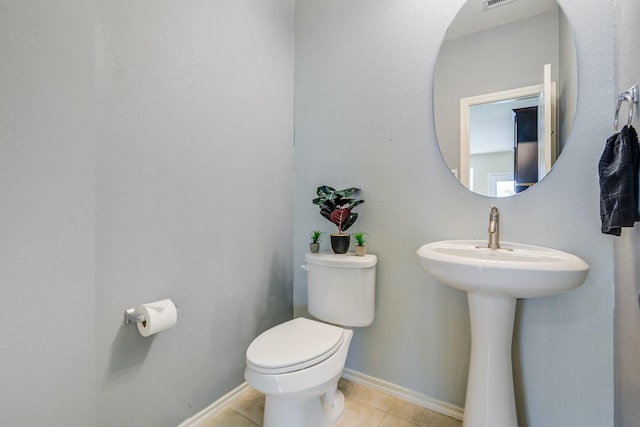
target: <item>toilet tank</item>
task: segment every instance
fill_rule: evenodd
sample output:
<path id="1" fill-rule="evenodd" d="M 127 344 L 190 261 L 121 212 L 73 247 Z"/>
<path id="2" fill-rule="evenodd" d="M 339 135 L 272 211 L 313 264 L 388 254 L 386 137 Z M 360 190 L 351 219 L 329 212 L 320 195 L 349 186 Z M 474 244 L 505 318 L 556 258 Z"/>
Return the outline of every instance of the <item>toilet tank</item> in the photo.
<path id="1" fill-rule="evenodd" d="M 352 254 L 308 253 L 305 257 L 307 274 L 308 294 L 308 310 L 310 314 L 319 319 L 334 324 L 349 327 L 362 327 L 370 325 L 373 321 L 375 313 L 375 284 L 377 257 L 371 254 L 360 256 Z"/>

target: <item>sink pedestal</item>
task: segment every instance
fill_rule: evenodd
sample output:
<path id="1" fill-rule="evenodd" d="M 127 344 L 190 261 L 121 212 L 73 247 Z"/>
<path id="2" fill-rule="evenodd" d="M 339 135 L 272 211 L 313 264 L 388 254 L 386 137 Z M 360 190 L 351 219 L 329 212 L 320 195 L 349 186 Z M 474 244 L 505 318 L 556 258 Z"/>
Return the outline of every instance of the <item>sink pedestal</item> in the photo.
<path id="1" fill-rule="evenodd" d="M 512 367 L 512 340 L 516 306 L 516 298 L 506 295 L 485 294 L 476 291 L 467 293 L 471 325 L 471 350 L 464 416 L 463 427 L 517 427 L 517 422 Z"/>
<path id="2" fill-rule="evenodd" d="M 486 241 L 474 240 L 449 240 L 426 244 L 420 247 L 417 252 L 423 268 L 438 280 L 457 289 L 467 292 L 470 314 L 472 343 L 463 427 L 517 427 L 511 352 L 517 299 L 548 296 L 571 290 L 581 285 L 587 277 L 589 266 L 581 259 L 568 253 L 544 247 L 501 241 L 501 249 L 488 249 Z"/>

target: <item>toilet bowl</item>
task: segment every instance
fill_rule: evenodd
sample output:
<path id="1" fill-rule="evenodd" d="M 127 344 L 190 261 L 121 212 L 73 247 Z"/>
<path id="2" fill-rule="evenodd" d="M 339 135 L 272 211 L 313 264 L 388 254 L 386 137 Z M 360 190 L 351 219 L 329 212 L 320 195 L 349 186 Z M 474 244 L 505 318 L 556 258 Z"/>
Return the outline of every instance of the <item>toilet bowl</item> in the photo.
<path id="1" fill-rule="evenodd" d="M 305 318 L 297 318 L 272 328 L 256 338 L 247 351 L 247 366 L 245 372 L 245 379 L 253 388 L 266 395 L 264 419 L 263 423 L 264 427 L 275 427 L 314 426 L 331 427 L 336 423 L 343 411 L 344 399 L 337 386 L 343 370 L 352 336 L 352 331 Z M 277 358 L 277 352 L 266 350 L 271 343 L 274 349 L 281 349 L 282 358 Z M 289 336 L 288 345 L 282 339 Z"/>
<path id="2" fill-rule="evenodd" d="M 302 267 L 308 271 L 308 306 L 310 314 L 319 319 L 333 324 L 301 317 L 283 323 L 264 332 L 253 341 L 247 350 L 245 376 L 247 383 L 258 391 L 266 394 L 263 427 L 334 427 L 344 410 L 344 395 L 336 388 L 343 371 L 353 331 L 340 326 L 368 326 L 373 321 L 374 313 L 376 256 L 370 254 L 360 257 L 350 254 L 308 254 L 304 257 L 308 264 Z"/>

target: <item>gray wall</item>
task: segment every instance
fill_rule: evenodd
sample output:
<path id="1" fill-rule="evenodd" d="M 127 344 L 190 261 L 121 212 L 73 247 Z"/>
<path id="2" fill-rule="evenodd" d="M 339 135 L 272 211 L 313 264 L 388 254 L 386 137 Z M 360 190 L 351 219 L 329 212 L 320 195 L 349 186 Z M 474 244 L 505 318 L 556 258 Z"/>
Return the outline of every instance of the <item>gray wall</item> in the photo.
<path id="1" fill-rule="evenodd" d="M 639 305 L 640 285 L 640 231 L 637 227 L 633 229 L 625 229 L 621 237 L 617 239 L 615 244 L 616 302 L 615 321 L 616 385 L 615 426 L 620 427 L 631 427 L 636 426 L 640 417 L 640 364 L 640 312 Z M 635 0 L 617 0 L 616 55 L 616 93 L 626 90 L 633 85 L 640 85 L 640 59 L 637 54 L 637 42 L 640 31 L 640 4 Z M 637 131 L 640 126 L 640 113 L 637 105 L 633 125 Z M 621 110 L 621 123 L 626 123 L 628 109 L 625 105 Z M 616 98 L 612 97 L 610 110 L 615 111 Z"/>
<path id="2" fill-rule="evenodd" d="M 258 333 L 292 316 L 293 106 L 293 2 L 289 0 L 240 2 L 233 0 L 210 2 L 141 1 L 119 0 L 99 3 L 96 51 L 97 108 L 96 221 L 97 298 L 96 327 L 97 338 L 98 426 L 174 426 L 243 382 L 245 350 Z M 134 328 L 121 325 L 122 310 L 126 307 L 169 297 L 180 307 L 177 327 L 145 340 Z"/>
<path id="3" fill-rule="evenodd" d="M 92 426 L 95 422 L 94 314 L 95 310 L 94 249 L 93 102 L 93 37 L 95 13 L 93 2 L 84 0 L 70 0 L 62 2 L 34 1 L 26 2 L 0 1 L 0 181 L 0 293 L 2 300 L 0 318 L 0 426 L 46 425 L 59 426 Z"/>
<path id="4" fill-rule="evenodd" d="M 415 252 L 422 243 L 449 238 L 486 238 L 489 203 L 495 203 L 501 209 L 502 239 L 544 245 L 576 253 L 592 266 L 585 285 L 567 294 L 520 302 L 515 336 L 518 407 L 523 427 L 579 426 L 586 427 L 610 426 L 613 422 L 614 393 L 613 388 L 613 238 L 600 234 L 596 167 L 604 141 L 611 131 L 611 108 L 606 107 L 614 91 L 614 2 L 564 0 L 560 2 L 575 30 L 578 55 L 578 104 L 574 129 L 556 168 L 538 186 L 512 199 L 493 200 L 469 193 L 457 183 L 442 160 L 435 136 L 432 102 L 433 69 L 446 28 L 463 1 L 418 2 L 418 1 L 296 1 L 296 161 L 294 266 L 302 263 L 309 232 L 315 228 L 332 232 L 333 226 L 321 217 L 311 200 L 318 185 L 360 186 L 366 203 L 357 208 L 361 216 L 353 229 L 369 232 L 369 251 L 378 255 L 377 316 L 371 327 L 357 330 L 350 351 L 347 367 L 460 406 L 464 404 L 469 345 L 468 315 L 465 295 L 436 282 L 421 270 Z M 297 315 L 306 312 L 305 274 L 295 269 L 294 306 Z"/>
<path id="5" fill-rule="evenodd" d="M 0 100 L 0 243 L 0 281 L 4 303 L 2 311 L 0 425 L 174 427 L 243 382 L 245 348 L 259 332 L 292 316 L 293 122 L 293 1 L 287 0 L 240 2 L 233 0 L 212 2 L 186 1 L 0 2 Z M 177 327 L 145 339 L 131 326 L 122 326 L 123 309 L 169 296 L 180 306 Z"/>

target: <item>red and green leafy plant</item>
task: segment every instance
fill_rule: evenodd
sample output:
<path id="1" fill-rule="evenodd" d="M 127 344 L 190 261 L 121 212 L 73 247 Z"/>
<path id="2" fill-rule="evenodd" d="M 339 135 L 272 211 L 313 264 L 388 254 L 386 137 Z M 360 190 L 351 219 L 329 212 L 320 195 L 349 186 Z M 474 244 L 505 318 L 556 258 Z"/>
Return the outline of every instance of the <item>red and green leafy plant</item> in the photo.
<path id="1" fill-rule="evenodd" d="M 355 223 L 359 214 L 352 211 L 355 207 L 363 203 L 365 200 L 357 200 L 351 197 L 361 190 L 358 188 L 349 188 L 342 190 L 337 190 L 329 186 L 320 186 L 317 190 L 317 197 L 311 201 L 320 207 L 320 214 L 325 218 L 337 226 L 338 230 L 338 234 L 342 234 Z"/>

